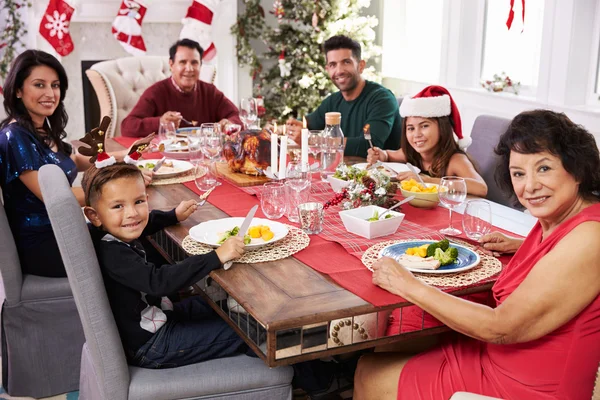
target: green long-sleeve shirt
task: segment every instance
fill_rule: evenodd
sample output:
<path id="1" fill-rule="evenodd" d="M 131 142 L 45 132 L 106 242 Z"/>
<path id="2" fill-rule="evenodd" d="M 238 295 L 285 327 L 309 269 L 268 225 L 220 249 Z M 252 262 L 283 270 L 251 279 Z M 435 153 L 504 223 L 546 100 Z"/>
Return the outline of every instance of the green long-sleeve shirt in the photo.
<path id="1" fill-rule="evenodd" d="M 325 112 L 341 112 L 341 128 L 347 140 L 345 148 L 345 155 L 366 157 L 369 144 L 364 138 L 362 129 L 366 123 L 370 124 L 373 145 L 385 149 L 397 150 L 400 146 L 401 130 L 401 120 L 397 101 L 393 93 L 388 89 L 374 82 L 366 81 L 365 87 L 357 98 L 347 102 L 339 91 L 328 96 L 317 109 L 306 117 L 308 128 L 317 130 L 325 128 Z"/>

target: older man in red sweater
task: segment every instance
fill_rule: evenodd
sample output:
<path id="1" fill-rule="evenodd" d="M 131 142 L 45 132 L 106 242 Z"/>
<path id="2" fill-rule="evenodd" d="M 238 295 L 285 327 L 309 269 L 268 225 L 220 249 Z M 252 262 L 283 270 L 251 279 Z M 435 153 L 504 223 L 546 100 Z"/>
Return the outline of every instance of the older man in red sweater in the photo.
<path id="1" fill-rule="evenodd" d="M 156 83 L 146 90 L 128 116 L 123 121 L 121 127 L 121 135 L 132 137 L 142 137 L 158 130 L 160 122 L 173 121 L 177 127 L 182 123 L 182 117 L 191 122 L 194 121 L 198 123 L 220 122 L 222 126 L 229 122 L 241 124 L 237 107 L 220 91 L 213 85 L 199 80 L 203 50 L 197 42 L 189 39 L 181 39 L 170 48 L 170 58 L 169 62 L 172 76 Z"/>

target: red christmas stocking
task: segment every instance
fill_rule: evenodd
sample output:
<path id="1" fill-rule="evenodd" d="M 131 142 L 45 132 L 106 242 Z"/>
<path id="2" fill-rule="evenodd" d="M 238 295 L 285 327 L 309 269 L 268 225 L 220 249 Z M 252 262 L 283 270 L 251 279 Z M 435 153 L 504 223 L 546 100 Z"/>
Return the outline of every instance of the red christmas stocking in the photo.
<path id="1" fill-rule="evenodd" d="M 146 51 L 145 44 L 142 35 L 142 23 L 148 7 L 151 0 L 123 0 L 117 15 L 112 25 L 112 32 L 115 37 L 127 52 L 135 56 L 144 55 Z"/>
<path id="2" fill-rule="evenodd" d="M 40 34 L 44 37 L 61 56 L 65 56 L 69 54 L 73 51 L 74 47 L 69 31 L 70 23 L 71 18 L 77 4 L 77 0 L 50 0 L 44 15 L 40 23 L 39 30 Z"/>
<path id="3" fill-rule="evenodd" d="M 204 51 L 203 60 L 209 61 L 215 57 L 217 52 L 212 40 L 212 21 L 214 13 L 220 1 L 221 0 L 194 0 L 192 4 L 188 9 L 186 16 L 182 21 L 183 27 L 180 34 L 180 39 L 186 38 L 197 41 Z"/>

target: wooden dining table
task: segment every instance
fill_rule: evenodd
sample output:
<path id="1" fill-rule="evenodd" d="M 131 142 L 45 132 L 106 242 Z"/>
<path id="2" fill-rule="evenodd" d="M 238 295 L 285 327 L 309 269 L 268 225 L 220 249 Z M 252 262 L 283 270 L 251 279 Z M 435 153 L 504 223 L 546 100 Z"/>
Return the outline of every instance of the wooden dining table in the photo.
<path id="1" fill-rule="evenodd" d="M 329 276 L 320 273 L 292 256 L 278 261 L 247 264 L 235 264 L 229 270 L 219 269 L 211 272 L 209 276 L 194 286 L 211 306 L 245 341 L 270 368 L 340 354 L 439 333 L 448 330 L 446 326 L 425 327 L 406 333 L 386 335 L 385 328 L 390 310 L 413 305 L 399 298 L 399 302 L 383 307 L 377 307 L 334 282 Z M 148 239 L 171 262 L 177 262 L 189 257 L 181 246 L 191 227 L 206 221 L 228 217 L 226 213 L 211 204 L 209 200 L 184 222 L 167 228 Z M 182 184 L 172 184 L 159 186 L 149 186 L 148 192 L 151 209 L 170 210 L 184 200 L 199 196 Z M 481 284 L 449 291 L 454 295 L 489 292 L 493 282 L 489 280 Z M 353 338 L 342 343 L 335 338 L 335 332 L 341 328 L 356 331 Z M 377 329 L 371 329 L 368 339 L 359 334 L 366 321 Z M 111 148 L 121 147 L 112 140 Z M 327 262 L 327 255 L 323 254 L 323 262 Z"/>

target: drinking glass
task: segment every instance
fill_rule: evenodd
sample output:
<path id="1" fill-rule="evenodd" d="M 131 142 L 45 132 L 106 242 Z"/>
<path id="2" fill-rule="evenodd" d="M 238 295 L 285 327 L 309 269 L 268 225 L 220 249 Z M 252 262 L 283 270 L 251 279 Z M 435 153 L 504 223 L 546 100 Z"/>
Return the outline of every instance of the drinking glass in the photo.
<path id="1" fill-rule="evenodd" d="M 223 138 L 221 132 L 220 125 L 217 123 L 205 123 L 201 125 L 200 142 L 200 146 L 201 150 L 208 162 L 208 168 L 211 170 L 216 168 L 216 162 L 221 155 L 223 144 Z M 208 171 L 216 178 L 216 171 Z M 216 186 L 219 186 L 221 183 L 217 181 Z"/>
<path id="2" fill-rule="evenodd" d="M 244 124 L 246 129 L 248 129 L 256 127 L 258 117 L 258 113 L 257 102 L 255 98 L 242 98 L 240 102 L 240 118 Z"/>
<path id="3" fill-rule="evenodd" d="M 300 222 L 298 208 L 299 205 L 308 202 L 310 193 L 310 180 L 307 186 L 296 186 L 297 183 L 292 180 L 286 180 L 285 184 L 286 192 L 286 216 L 290 222 Z"/>
<path id="4" fill-rule="evenodd" d="M 175 123 L 171 121 L 165 122 L 160 121 L 158 134 L 160 142 L 171 141 L 176 138 L 176 130 Z"/>
<path id="5" fill-rule="evenodd" d="M 309 154 L 312 154 L 314 160 L 318 160 L 317 156 L 321 153 L 323 144 L 323 138 L 321 130 L 309 130 L 308 143 Z M 315 171 L 320 171 L 320 165 L 314 170 Z"/>
<path id="6" fill-rule="evenodd" d="M 285 199 L 286 191 L 284 184 L 277 182 L 269 182 L 264 184 L 260 199 L 261 208 L 265 216 L 270 219 L 279 219 L 285 214 L 286 208 L 286 203 Z"/>
<path id="7" fill-rule="evenodd" d="M 451 235 L 456 236 L 461 234 L 462 232 L 452 226 L 452 210 L 460 205 L 465 201 L 467 192 L 466 183 L 464 179 L 460 177 L 447 176 L 441 178 L 438 193 L 439 199 L 442 204 L 449 209 L 449 224 L 448 228 L 441 229 L 440 232 L 445 235 Z"/>
<path id="8" fill-rule="evenodd" d="M 290 161 L 287 166 L 286 171 L 286 178 L 292 188 L 297 191 L 301 191 L 305 189 L 310 186 L 309 166 L 308 163 L 303 163 L 299 161 Z"/>
<path id="9" fill-rule="evenodd" d="M 190 162 L 195 166 L 201 163 L 203 157 L 201 149 L 201 138 L 198 136 L 193 136 L 189 135 L 187 139 L 187 142 Z"/>
<path id="10" fill-rule="evenodd" d="M 201 191 L 207 191 L 221 184 L 220 183 L 215 176 L 211 171 L 210 167 L 210 163 L 204 158 L 200 163 L 195 166 L 195 184 L 197 188 Z"/>
<path id="11" fill-rule="evenodd" d="M 466 235 L 473 240 L 478 241 L 485 235 L 491 231 L 492 220 L 490 203 L 484 200 L 471 200 L 466 203 L 465 210 L 463 216 L 462 225 Z"/>

